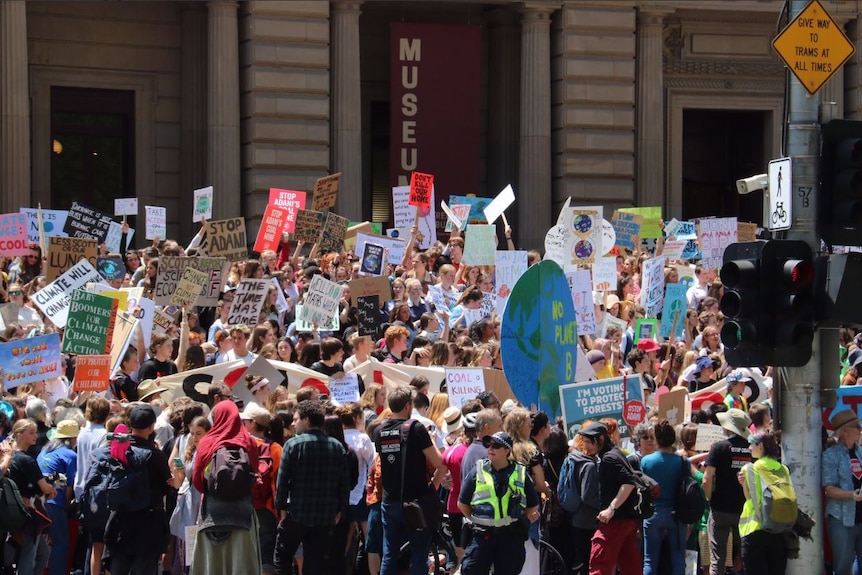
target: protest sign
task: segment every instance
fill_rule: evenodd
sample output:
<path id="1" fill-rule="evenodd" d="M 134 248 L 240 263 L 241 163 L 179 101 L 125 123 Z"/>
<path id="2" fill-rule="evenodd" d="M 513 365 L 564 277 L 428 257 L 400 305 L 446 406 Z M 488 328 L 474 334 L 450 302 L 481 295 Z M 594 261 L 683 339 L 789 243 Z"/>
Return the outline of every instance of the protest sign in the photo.
<path id="1" fill-rule="evenodd" d="M 152 335 L 160 335 L 169 333 L 171 328 L 174 323 L 174 319 L 172 315 L 166 313 L 158 309 L 154 309 L 152 320 Z"/>
<path id="2" fill-rule="evenodd" d="M 737 241 L 737 218 L 733 217 L 726 218 L 707 218 L 699 220 L 700 232 L 699 243 L 703 256 L 702 269 L 720 269 L 722 265 L 724 252 L 727 246 Z"/>
<path id="3" fill-rule="evenodd" d="M 207 221 L 207 237 L 208 243 L 207 254 L 212 257 L 225 257 L 229 262 L 247 259 L 248 255 L 245 220 L 242 216 L 223 220 Z"/>
<path id="4" fill-rule="evenodd" d="M 465 403 L 475 399 L 478 394 L 485 390 L 484 372 L 482 368 L 453 368 L 445 367 L 445 378 L 447 390 L 450 405 L 460 408 Z"/>
<path id="5" fill-rule="evenodd" d="M 97 267 L 98 244 L 95 239 L 91 239 L 67 237 L 49 237 L 48 242 L 48 247 L 46 276 L 49 281 L 53 281 L 81 260 L 86 259 L 93 267 Z"/>
<path id="6" fill-rule="evenodd" d="M 109 257 L 96 257 L 96 267 L 101 276 L 108 282 L 115 281 L 120 281 L 124 279 L 126 274 L 126 268 L 121 256 L 113 256 Z"/>
<path id="7" fill-rule="evenodd" d="M 394 227 L 401 229 L 405 228 L 410 229 L 414 225 L 417 208 L 409 203 L 410 186 L 397 186 L 392 188 Z M 432 246 L 437 240 L 437 228 L 435 204 L 435 193 L 432 185 L 430 205 L 425 208 L 419 208 L 420 217 L 418 222 L 419 232 L 417 238 L 422 249 L 426 249 Z"/>
<path id="8" fill-rule="evenodd" d="M 577 346 L 577 358 L 574 382 L 583 382 L 593 380 L 597 380 L 596 373 L 587 359 L 586 354 L 581 346 Z"/>
<path id="9" fill-rule="evenodd" d="M 365 243 L 361 257 L 359 273 L 365 275 L 372 275 L 376 276 L 382 274 L 384 269 L 384 259 L 386 256 L 384 247 L 380 245 L 371 243 Z"/>
<path id="10" fill-rule="evenodd" d="M 674 388 L 659 395 L 657 400 L 658 408 L 658 420 L 665 419 L 673 426 L 689 421 L 688 411 L 687 406 L 688 390 L 684 388 Z"/>
<path id="11" fill-rule="evenodd" d="M 261 311 L 268 294 L 270 280 L 266 279 L 242 278 L 236 288 L 227 323 L 231 325 L 244 324 L 252 328 L 259 324 Z"/>
<path id="12" fill-rule="evenodd" d="M 21 385 L 51 379 L 63 375 L 61 361 L 60 342 L 59 335 L 57 333 L 0 343 L 0 366 L 2 364 L 4 389 L 9 391 Z"/>
<path id="13" fill-rule="evenodd" d="M 380 302 L 386 302 L 393 298 L 388 277 L 384 276 L 372 276 L 369 277 L 351 280 L 348 285 L 351 297 L 351 306 L 358 306 L 358 297 L 363 297 L 373 295 L 377 295 Z"/>
<path id="14" fill-rule="evenodd" d="M 128 310 L 128 292 L 124 291 L 121 289 L 113 289 L 103 284 L 92 284 L 87 291 L 115 299 L 118 303 L 118 309 L 123 310 Z"/>
<path id="15" fill-rule="evenodd" d="M 757 224 L 744 222 L 737 222 L 737 242 L 741 243 L 746 242 L 756 242 Z"/>
<path id="16" fill-rule="evenodd" d="M 685 285 L 678 283 L 673 283 L 665 285 L 665 297 L 662 314 L 660 337 L 665 338 L 670 338 L 674 323 L 676 320 L 676 327 L 674 337 L 681 340 L 684 336 L 684 332 L 687 304 L 686 293 L 687 289 Z"/>
<path id="17" fill-rule="evenodd" d="M 488 222 L 485 216 L 484 211 L 487 206 L 492 200 L 491 198 L 468 196 L 461 196 L 450 194 L 449 199 L 449 205 L 470 205 L 469 215 L 465 218 L 461 218 L 464 225 L 476 223 L 483 224 L 487 224 Z"/>
<path id="18" fill-rule="evenodd" d="M 166 208 L 158 206 L 145 206 L 145 239 L 149 240 L 158 239 L 165 239 L 167 235 L 166 226 Z"/>
<path id="19" fill-rule="evenodd" d="M 381 225 L 365 221 L 363 222 L 349 225 L 345 233 L 345 237 L 344 241 L 346 250 L 352 250 L 355 248 L 356 240 L 356 235 L 359 233 L 374 234 L 379 232 L 375 232 L 375 226 L 380 229 Z"/>
<path id="20" fill-rule="evenodd" d="M 126 239 L 125 244 L 121 246 L 123 233 L 122 229 L 123 225 L 112 220 L 109 224 L 109 227 L 105 242 L 109 252 L 119 253 L 127 251 L 128 246 L 132 245 L 132 239 L 135 233 L 135 229 L 127 226 Z"/>
<path id="21" fill-rule="evenodd" d="M 657 317 L 661 310 L 664 296 L 664 272 L 665 258 L 662 256 L 644 260 L 642 267 L 642 273 L 643 277 L 640 297 L 640 301 L 646 312 L 646 317 L 653 318 Z"/>
<path id="22" fill-rule="evenodd" d="M 313 188 L 313 195 L 312 210 L 317 211 L 323 211 L 335 206 L 341 173 L 337 173 L 318 179 Z"/>
<path id="23" fill-rule="evenodd" d="M 339 304 L 343 291 L 343 286 L 329 280 L 319 274 L 314 276 L 310 285 L 303 304 L 302 315 L 298 315 L 304 322 L 323 324 L 331 321 L 332 317 L 339 315 Z"/>
<path id="24" fill-rule="evenodd" d="M 643 239 L 653 239 L 662 237 L 661 220 L 662 214 L 662 210 L 661 206 L 622 208 L 620 211 L 642 216 L 639 236 Z"/>
<path id="25" fill-rule="evenodd" d="M 110 348 L 111 366 L 111 376 L 113 377 L 120 368 L 122 362 L 122 358 L 131 342 L 135 337 L 138 332 L 136 327 L 141 323 L 133 314 L 123 311 L 118 311 L 114 324 L 113 335 Z M 151 339 L 145 339 L 148 343 Z"/>
<path id="26" fill-rule="evenodd" d="M 344 238 L 349 220 L 332 212 L 327 212 L 323 229 L 323 233 L 320 239 L 320 248 L 323 253 L 330 251 L 341 251 L 343 247 Z"/>
<path id="27" fill-rule="evenodd" d="M 673 236 L 677 239 L 682 240 L 697 240 L 697 233 L 695 223 L 690 221 L 678 221 L 675 218 L 666 223 L 665 231 L 668 237 Z"/>
<path id="28" fill-rule="evenodd" d="M 161 256 L 159 260 L 156 285 L 153 299 L 156 305 L 164 306 L 169 305 L 172 294 L 176 289 L 184 270 L 191 267 L 207 274 L 209 281 L 194 304 L 202 306 L 213 306 L 217 304 L 222 285 L 222 275 L 227 261 L 222 257 L 207 257 Z"/>
<path id="29" fill-rule="evenodd" d="M 27 255 L 29 252 L 29 243 L 27 229 L 28 224 L 27 215 L 22 212 L 10 213 L 0 215 L 0 254 L 7 256 Z"/>
<path id="30" fill-rule="evenodd" d="M 318 211 L 298 209 L 294 233 L 294 240 L 298 243 L 316 243 L 320 237 L 324 222 L 324 214 Z"/>
<path id="31" fill-rule="evenodd" d="M 565 427 L 570 437 L 574 435 L 580 427 L 580 423 L 588 419 L 597 420 L 607 417 L 622 421 L 620 427 L 621 436 L 629 436 L 629 429 L 644 419 L 646 412 L 642 387 L 641 377 L 637 375 L 562 385 L 558 388 Z"/>
<path id="32" fill-rule="evenodd" d="M 72 294 L 62 345 L 62 352 L 80 355 L 101 355 L 109 352 L 112 340 L 115 318 L 118 311 L 118 303 L 116 299 L 85 291 L 81 289 L 75 289 Z"/>
<path id="33" fill-rule="evenodd" d="M 129 198 L 115 198 L 114 203 L 114 216 L 125 216 L 130 215 L 137 216 L 138 210 L 138 197 L 131 197 Z"/>
<path id="34" fill-rule="evenodd" d="M 193 222 L 200 222 L 204 219 L 208 220 L 212 218 L 213 196 L 214 190 L 212 186 L 206 187 L 194 190 L 193 195 Z"/>
<path id="35" fill-rule="evenodd" d="M 61 236 L 63 237 L 68 236 L 64 230 L 68 215 L 68 210 L 55 210 L 41 209 L 42 221 L 42 228 L 45 237 Z M 37 208 L 21 207 L 19 211 L 26 215 L 28 220 L 27 233 L 28 241 L 32 243 L 40 243 L 39 231 L 38 214 L 39 210 Z"/>
<path id="36" fill-rule="evenodd" d="M 483 210 L 486 219 L 489 224 L 493 224 L 515 200 L 515 197 L 513 189 L 511 185 L 507 185 Z"/>
<path id="37" fill-rule="evenodd" d="M 498 250 L 495 253 L 495 272 L 496 282 L 495 286 L 496 300 L 496 309 L 498 316 L 502 316 L 507 301 L 512 289 L 520 277 L 527 269 L 527 252 L 523 250 L 502 251 Z"/>
<path id="38" fill-rule="evenodd" d="M 621 248 L 632 251 L 636 249 L 635 237 L 639 236 L 643 220 L 642 216 L 638 214 L 634 214 L 618 210 L 616 210 L 613 215 L 611 222 L 616 235 L 616 245 Z"/>
<path id="39" fill-rule="evenodd" d="M 341 405 L 352 402 L 358 402 L 360 397 L 358 377 L 356 373 L 347 373 L 342 377 L 337 379 L 333 378 L 329 382 L 330 398 L 335 405 Z"/>
<path id="40" fill-rule="evenodd" d="M 270 281 L 277 289 L 275 290 L 277 295 L 276 302 L 276 309 L 279 314 L 283 314 L 287 313 L 290 309 L 287 299 L 279 281 L 279 277 L 272 277 Z"/>
<path id="41" fill-rule="evenodd" d="M 551 227 L 546 234 L 544 242 L 545 251 L 544 260 L 548 260 L 556 262 L 561 267 L 571 265 L 566 257 L 566 245 L 569 235 L 564 224 L 558 224 Z"/>
<path id="42" fill-rule="evenodd" d="M 306 193 L 303 191 L 298 191 L 274 188 L 270 188 L 269 204 L 286 211 L 283 232 L 292 233 L 294 232 L 298 212 L 306 207 Z"/>
<path id="43" fill-rule="evenodd" d="M 718 425 L 701 423 L 697 425 L 697 431 L 694 449 L 700 452 L 708 452 L 711 448 L 713 444 L 719 441 L 723 441 L 727 439 L 727 435 L 723 427 Z"/>
<path id="44" fill-rule="evenodd" d="M 592 265 L 592 285 L 594 290 L 599 291 L 612 291 L 616 289 L 617 280 L 616 261 L 616 256 L 603 256 L 596 259 Z"/>
<path id="45" fill-rule="evenodd" d="M 358 297 L 356 307 L 357 311 L 358 331 L 359 335 L 370 335 L 373 341 L 377 341 L 382 335 L 382 321 L 379 296 L 375 294 L 366 296 Z"/>
<path id="46" fill-rule="evenodd" d="M 303 305 L 298 303 L 295 307 L 295 313 L 296 317 L 295 324 L 295 331 L 300 332 L 312 332 L 314 327 L 313 321 L 305 321 L 300 318 L 301 317 Z M 337 312 L 332 318 L 322 323 L 318 323 L 317 327 L 318 331 L 332 331 L 334 332 L 340 330 L 340 318 Z"/>
<path id="47" fill-rule="evenodd" d="M 460 204 L 448 206 L 444 200 L 441 200 L 440 204 L 441 208 L 448 218 L 445 226 L 444 231 L 451 232 L 454 228 L 463 229 L 469 216 L 470 206 L 466 204 Z"/>
<path id="48" fill-rule="evenodd" d="M 656 339 L 656 334 L 658 331 L 658 320 L 651 318 L 640 318 L 636 320 L 633 340 L 636 345 L 641 339 Z"/>
<path id="49" fill-rule="evenodd" d="M 481 318 L 488 318 L 495 313 L 496 309 L 496 303 L 497 297 L 495 293 L 491 292 L 483 292 L 483 300 L 482 305 L 479 310 L 479 314 Z"/>
<path id="50" fill-rule="evenodd" d="M 565 229 L 566 235 L 564 253 L 565 265 L 572 265 L 591 264 L 595 259 L 603 255 L 601 243 L 602 237 L 602 206 L 591 206 L 587 207 L 569 207 L 565 221 Z"/>
<path id="51" fill-rule="evenodd" d="M 669 260 L 681 259 L 685 259 L 683 254 L 687 245 L 690 240 L 671 240 L 669 239 L 664 241 L 662 254 Z"/>
<path id="52" fill-rule="evenodd" d="M 109 228 L 111 216 L 77 202 L 73 202 L 72 206 L 68 213 L 64 228 L 64 232 L 70 237 L 87 238 L 97 239 L 99 243 L 105 241 Z"/>
<path id="53" fill-rule="evenodd" d="M 444 293 L 440 285 L 428 285 L 428 293 L 426 299 L 432 303 L 439 317 L 439 312 L 444 310 L 448 312 L 454 307 L 456 298 L 452 296 L 450 292 Z"/>
<path id="54" fill-rule="evenodd" d="M 364 247 L 366 243 L 371 243 L 379 245 L 388 250 L 388 256 L 386 262 L 397 266 L 401 263 L 406 245 L 405 241 L 400 239 L 362 233 L 357 233 L 353 252 L 359 256 L 364 253 Z"/>
<path id="55" fill-rule="evenodd" d="M 597 328 L 596 321 L 595 306 L 593 303 L 591 281 L 591 275 L 589 270 L 575 270 L 577 271 L 566 272 L 565 275 L 568 283 L 575 312 L 577 324 L 578 335 L 591 335 L 595 333 Z"/>
<path id="56" fill-rule="evenodd" d="M 607 331 L 609 326 L 617 326 L 622 333 L 626 333 L 627 325 L 627 321 L 613 316 L 609 313 L 604 313 L 598 334 L 602 338 L 607 338 Z M 654 329 L 653 333 L 655 333 Z"/>
<path id="57" fill-rule="evenodd" d="M 87 260 L 81 260 L 52 282 L 32 295 L 31 299 L 55 326 L 62 328 L 66 326 L 67 317 L 73 291 L 84 286 L 88 283 L 100 283 L 103 279 L 93 265 Z"/>
<path id="58" fill-rule="evenodd" d="M 108 353 L 98 355 L 86 355 L 77 357 L 73 385 L 73 389 L 78 392 L 83 392 L 87 391 L 96 392 L 108 391 L 111 374 L 111 357 Z"/>
<path id="59" fill-rule="evenodd" d="M 286 222 L 288 211 L 285 209 L 269 204 L 264 212 L 253 249 L 254 252 L 261 253 L 266 250 L 277 251 Z"/>
<path id="60" fill-rule="evenodd" d="M 606 255 L 612 251 L 616 243 L 616 233 L 611 223 L 607 219 L 602 219 L 602 240 L 601 244 L 602 248 L 603 256 Z"/>
<path id="61" fill-rule="evenodd" d="M 209 278 L 207 273 L 189 267 L 183 270 L 182 274 L 175 290 L 170 299 L 170 304 L 179 307 L 193 306 L 195 302 L 208 282 Z"/>
<path id="62" fill-rule="evenodd" d="M 496 237 L 496 227 L 491 224 L 474 224 L 467 228 L 465 234 L 465 244 L 462 261 L 467 265 L 492 265 L 495 263 Z"/>
<path id="63" fill-rule="evenodd" d="M 412 206 L 419 208 L 426 208 L 430 207 L 432 200 L 432 190 L 434 179 L 433 175 L 414 171 L 411 175 L 410 186 L 410 191 L 408 203 Z"/>

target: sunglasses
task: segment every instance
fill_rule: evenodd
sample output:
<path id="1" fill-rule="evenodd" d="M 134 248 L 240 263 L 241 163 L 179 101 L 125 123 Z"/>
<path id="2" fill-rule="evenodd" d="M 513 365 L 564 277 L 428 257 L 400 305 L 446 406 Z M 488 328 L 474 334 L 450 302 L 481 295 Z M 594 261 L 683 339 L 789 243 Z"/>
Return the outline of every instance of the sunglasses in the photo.
<path id="1" fill-rule="evenodd" d="M 11 296 L 18 296 L 23 295 L 23 291 L 19 290 L 12 290 L 14 291 L 10 291 L 7 293 Z"/>
<path id="2" fill-rule="evenodd" d="M 27 259 L 38 259 L 39 256 L 35 255 L 26 255 Z"/>
<path id="3" fill-rule="evenodd" d="M 498 449 L 502 448 L 504 449 L 508 449 L 506 446 L 501 444 L 494 441 L 489 441 L 483 440 L 482 443 L 483 447 L 487 449 L 493 448 L 494 449 Z"/>

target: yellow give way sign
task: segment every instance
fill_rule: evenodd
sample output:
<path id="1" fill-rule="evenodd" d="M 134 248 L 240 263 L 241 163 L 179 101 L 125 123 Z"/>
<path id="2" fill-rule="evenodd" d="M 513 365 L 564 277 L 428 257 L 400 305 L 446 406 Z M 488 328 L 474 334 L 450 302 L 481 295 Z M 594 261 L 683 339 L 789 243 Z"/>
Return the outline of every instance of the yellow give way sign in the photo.
<path id="1" fill-rule="evenodd" d="M 814 95 L 855 52 L 855 46 L 848 38 L 839 24 L 834 21 L 818 0 L 813 0 L 775 39 L 772 44 L 777 53 L 810 94 Z"/>

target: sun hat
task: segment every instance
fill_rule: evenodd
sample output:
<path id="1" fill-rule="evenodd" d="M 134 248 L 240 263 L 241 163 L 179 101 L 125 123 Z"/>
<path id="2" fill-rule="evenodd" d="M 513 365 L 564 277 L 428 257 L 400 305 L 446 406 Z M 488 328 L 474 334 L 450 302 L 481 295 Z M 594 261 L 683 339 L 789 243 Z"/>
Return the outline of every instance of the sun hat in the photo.
<path id="1" fill-rule="evenodd" d="M 78 422 L 73 420 L 63 420 L 58 423 L 53 437 L 56 439 L 75 438 L 79 435 L 80 429 Z"/>
<path id="2" fill-rule="evenodd" d="M 838 433 L 843 427 L 851 425 L 857 425 L 858 427 L 860 421 L 854 410 L 849 409 L 845 409 L 835 414 L 831 417 L 830 422 L 835 433 Z"/>
<path id="3" fill-rule="evenodd" d="M 443 430 L 447 435 L 456 431 L 463 427 L 463 420 L 460 408 L 453 406 L 449 406 L 444 412 L 443 416 L 444 422 L 442 426 Z"/>
<path id="4" fill-rule="evenodd" d="M 699 356 L 695 363 L 695 375 L 697 375 L 704 369 L 711 367 L 714 369 L 716 367 L 714 361 L 707 356 Z"/>
<path id="5" fill-rule="evenodd" d="M 158 385 L 154 379 L 147 379 L 140 382 L 137 388 L 140 400 L 142 401 L 151 396 L 158 393 L 162 393 L 168 391 L 168 389 L 160 387 Z"/>
<path id="6" fill-rule="evenodd" d="M 745 412 L 739 409 L 733 408 L 723 412 L 716 413 L 716 417 L 722 427 L 746 439 L 750 432 L 749 427 L 751 424 L 751 419 Z"/>
<path id="7" fill-rule="evenodd" d="M 742 382 L 752 381 L 752 378 L 750 374 L 744 370 L 740 369 L 734 369 L 731 373 L 727 375 L 726 380 L 727 386 L 730 387 L 737 383 Z"/>

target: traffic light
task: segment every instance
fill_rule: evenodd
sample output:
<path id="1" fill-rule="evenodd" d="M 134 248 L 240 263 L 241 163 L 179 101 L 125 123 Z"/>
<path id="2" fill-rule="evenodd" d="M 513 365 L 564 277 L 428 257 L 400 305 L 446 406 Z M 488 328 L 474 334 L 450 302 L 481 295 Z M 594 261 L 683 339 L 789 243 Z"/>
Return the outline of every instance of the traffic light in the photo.
<path id="1" fill-rule="evenodd" d="M 820 173 L 821 190 L 818 199 L 818 222 L 821 235 L 828 245 L 862 245 L 862 121 L 848 120 L 832 120 L 821 128 L 822 142 Z"/>
<path id="2" fill-rule="evenodd" d="M 764 337 L 761 326 L 761 313 L 764 303 L 761 298 L 760 269 L 760 256 L 764 242 L 733 243 L 725 249 L 723 260 L 723 264 L 719 274 L 724 288 L 724 293 L 720 301 L 720 308 L 725 317 L 725 322 L 721 330 L 720 335 L 728 362 L 735 366 L 759 366 L 769 364 L 765 359 Z"/>

